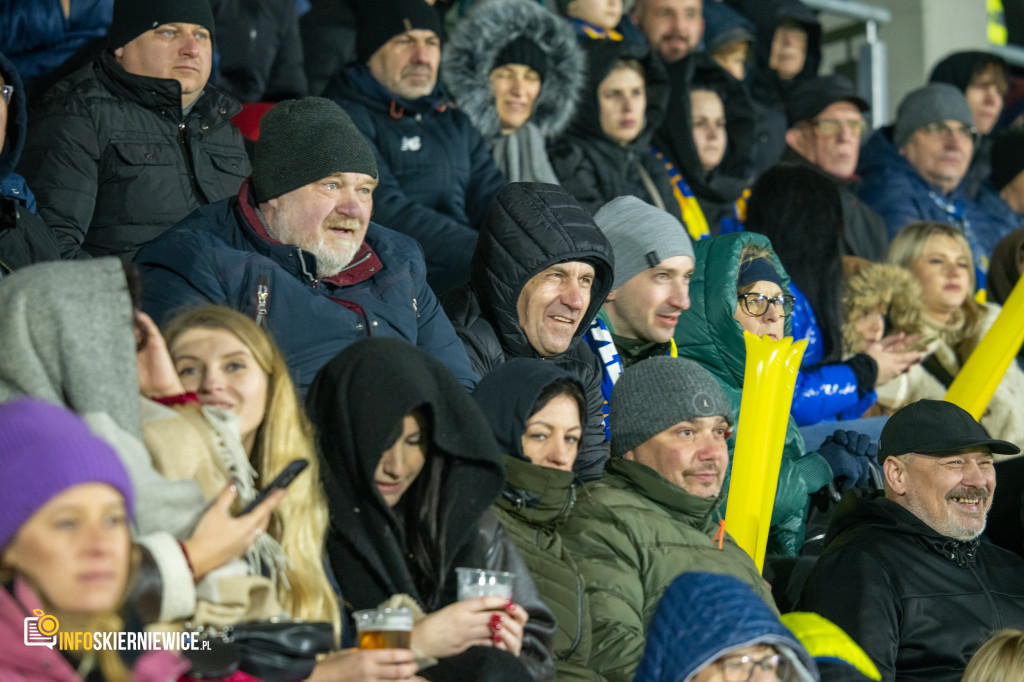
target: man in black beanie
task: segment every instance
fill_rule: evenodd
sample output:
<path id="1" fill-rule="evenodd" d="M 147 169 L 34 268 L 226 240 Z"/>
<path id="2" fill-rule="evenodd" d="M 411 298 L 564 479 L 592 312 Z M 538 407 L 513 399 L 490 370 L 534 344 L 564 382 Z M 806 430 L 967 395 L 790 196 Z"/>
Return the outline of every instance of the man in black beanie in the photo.
<path id="1" fill-rule="evenodd" d="M 424 249 L 430 285 L 439 295 L 467 280 L 478 229 L 495 194 L 505 184 L 481 136 L 462 112 L 449 108 L 436 84 L 441 48 L 442 27 L 437 11 L 423 0 L 364 0 L 357 9 L 357 62 L 344 68 L 327 87 L 324 94 L 342 105 L 375 149 L 382 185 L 378 193 L 377 221 L 417 239 Z"/>
<path id="2" fill-rule="evenodd" d="M 370 222 L 379 173 L 373 150 L 343 109 L 323 97 L 280 102 L 263 117 L 253 157 L 253 172 L 236 196 L 200 208 L 138 253 L 137 261 L 144 275 L 143 308 L 161 325 L 186 306 L 212 303 L 234 308 L 252 317 L 271 334 L 286 358 L 293 379 L 304 394 L 319 369 L 344 348 L 360 339 L 379 336 L 400 338 L 413 343 L 443 362 L 470 389 L 477 379 L 459 339 L 426 282 L 426 268 L 420 248 L 413 239 Z"/>
<path id="3" fill-rule="evenodd" d="M 56 233 L 64 258 L 113 255 L 129 260 L 138 249 L 198 206 L 233 195 L 250 169 L 240 133 L 229 121 L 240 109 L 239 104 L 209 85 L 213 48 L 213 20 L 208 0 L 115 0 L 106 53 L 58 83 L 46 94 L 30 125 L 19 169 L 35 191 L 41 217 Z"/>

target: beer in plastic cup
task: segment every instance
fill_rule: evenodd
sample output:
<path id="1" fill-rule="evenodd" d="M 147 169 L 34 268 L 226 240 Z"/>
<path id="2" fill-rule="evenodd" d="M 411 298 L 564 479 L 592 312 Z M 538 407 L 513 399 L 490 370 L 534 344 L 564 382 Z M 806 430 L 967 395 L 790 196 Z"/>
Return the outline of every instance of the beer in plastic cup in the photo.
<path id="1" fill-rule="evenodd" d="M 404 608 L 400 609 L 383 608 L 358 611 L 353 614 L 358 634 L 360 649 L 410 649 L 413 621 L 412 611 Z"/>

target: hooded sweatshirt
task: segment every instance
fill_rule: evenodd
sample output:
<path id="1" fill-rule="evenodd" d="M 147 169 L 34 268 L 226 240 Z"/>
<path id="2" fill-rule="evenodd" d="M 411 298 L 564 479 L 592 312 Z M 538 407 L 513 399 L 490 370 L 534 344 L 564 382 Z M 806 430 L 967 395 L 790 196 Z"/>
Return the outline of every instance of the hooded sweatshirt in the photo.
<path id="1" fill-rule="evenodd" d="M 509 182 L 530 181 L 557 183 L 557 179 L 548 159 L 544 140 L 562 133 L 575 112 L 585 67 L 584 55 L 569 24 L 530 0 L 481 4 L 459 22 L 458 29 L 445 47 L 441 68 L 442 77 L 458 106 L 469 118 L 483 137 L 499 168 Z M 503 135 L 489 75 L 500 64 L 495 61 L 505 47 L 519 38 L 528 38 L 544 53 L 546 66 L 529 120 L 512 134 Z"/>
<path id="2" fill-rule="evenodd" d="M 15 269 L 35 262 L 60 259 L 60 250 L 54 234 L 36 213 L 36 200 L 23 177 L 14 172 L 24 144 L 27 128 L 26 98 L 23 84 L 15 67 L 4 55 L 0 53 L 0 70 L 5 84 L 13 86 L 12 98 L 7 107 L 6 128 L 0 132 L 0 138 L 3 142 L 0 152 L 0 280 Z"/>
<path id="3" fill-rule="evenodd" d="M 678 576 L 667 589 L 650 624 L 644 655 L 633 682 L 689 682 L 701 671 L 734 649 L 755 645 L 771 645 L 792 667 L 792 674 L 784 679 L 790 682 L 810 682 L 818 680 L 817 668 L 807 651 L 779 619 L 778 615 L 745 584 L 733 576 L 712 573 L 692 572 Z"/>
<path id="4" fill-rule="evenodd" d="M 611 246 L 587 212 L 561 187 L 537 183 L 512 183 L 499 193 L 482 228 L 473 258 L 469 284 L 446 295 L 442 304 L 465 347 L 474 371 L 482 377 L 506 360 L 519 357 L 540 358 L 519 323 L 517 304 L 524 286 L 536 274 L 555 264 L 571 261 L 582 261 L 594 266 L 595 274 L 588 307 L 579 312 L 579 322 L 573 339 L 564 353 L 543 359 L 571 373 L 585 389 L 588 405 L 588 421 L 574 471 L 585 479 L 598 477 L 607 454 L 602 418 L 601 363 L 581 338 L 597 314 L 613 284 L 613 258 Z"/>
<path id="5" fill-rule="evenodd" d="M 690 286 L 691 307 L 681 315 L 675 334 L 678 355 L 697 361 L 714 375 L 729 398 L 734 413 L 739 414 L 746 362 L 746 351 L 741 326 L 733 317 L 737 304 L 736 286 L 741 252 L 745 244 L 752 243 L 770 248 L 770 242 L 762 235 L 744 232 L 702 240 L 695 245 L 696 267 Z M 832 477 L 831 469 L 819 454 L 807 452 L 794 418 L 789 417 L 767 548 L 768 556 L 796 556 L 804 540 L 805 519 L 810 495 L 828 483 Z M 789 279 L 773 253 L 771 259 L 781 278 L 784 292 L 788 289 Z M 792 336 L 791 319 L 786 317 L 786 335 Z M 730 441 L 730 452 L 735 444 L 735 434 Z M 742 421 L 735 430 L 743 428 Z"/>
<path id="6" fill-rule="evenodd" d="M 583 44 L 587 62 L 587 78 L 576 114 L 566 133 L 549 146 L 549 156 L 556 173 L 562 184 L 590 213 L 595 213 L 606 203 L 619 196 L 633 195 L 682 219 L 681 208 L 672 191 L 664 165 L 648 153 L 651 139 L 664 117 L 668 88 L 663 62 L 643 45 L 623 41 L 601 40 L 587 40 Z M 636 116 L 643 119 L 643 128 L 632 142 L 623 145 L 609 137 L 601 128 L 598 88 L 620 60 L 635 60 L 640 63 L 644 76 L 646 99 L 646 111 L 643 117 L 636 111 Z"/>
<path id="7" fill-rule="evenodd" d="M 562 543 L 559 528 L 568 518 L 576 499 L 575 477 L 572 473 L 533 464 L 522 453 L 522 439 L 539 395 L 557 379 L 575 379 L 568 373 L 550 364 L 533 359 L 517 358 L 500 365 L 477 386 L 474 397 L 486 417 L 505 456 L 506 487 L 494 506 L 494 513 L 515 542 L 534 578 L 541 597 L 554 611 L 557 625 L 553 650 L 558 681 L 591 680 L 601 679 L 596 672 L 588 668 L 592 651 L 590 607 L 583 580 L 571 555 Z"/>

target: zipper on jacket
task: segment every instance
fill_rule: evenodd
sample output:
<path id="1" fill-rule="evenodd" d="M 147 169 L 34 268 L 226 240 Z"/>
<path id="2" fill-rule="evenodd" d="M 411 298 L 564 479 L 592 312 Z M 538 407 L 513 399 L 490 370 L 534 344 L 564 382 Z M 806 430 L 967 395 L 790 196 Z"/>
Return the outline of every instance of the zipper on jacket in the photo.
<path id="1" fill-rule="evenodd" d="M 578 572 L 575 575 L 577 591 L 577 628 L 575 637 L 570 647 L 561 658 L 561 660 L 568 660 L 579 646 L 582 638 L 583 622 L 582 624 L 583 616 L 584 584 L 582 578 Z"/>
<path id="2" fill-rule="evenodd" d="M 259 275 L 257 282 L 257 305 L 255 321 L 259 327 L 263 328 L 265 319 L 268 313 L 269 283 L 266 275 Z"/>
<path id="3" fill-rule="evenodd" d="M 200 204 L 208 203 L 204 194 L 200 188 L 196 176 L 195 169 L 186 133 L 186 121 L 183 119 L 178 122 L 178 133 L 177 138 L 183 154 L 187 169 L 192 190 L 196 200 Z"/>

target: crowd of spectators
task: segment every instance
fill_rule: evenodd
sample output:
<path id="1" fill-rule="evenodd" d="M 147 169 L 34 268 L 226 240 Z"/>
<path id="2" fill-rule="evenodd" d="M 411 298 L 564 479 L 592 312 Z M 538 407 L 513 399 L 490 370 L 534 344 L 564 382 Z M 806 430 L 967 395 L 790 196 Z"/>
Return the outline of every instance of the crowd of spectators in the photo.
<path id="1" fill-rule="evenodd" d="M 822 73 L 822 23 L 801 0 L 38 0 L 4 8 L 0 53 L 0 482 L 0 680 L 354 680 L 746 682 L 1010 680 L 1024 653 L 1024 350 L 1017 349 L 980 417 L 942 399 L 1009 301 L 1024 268 L 1024 125 L 1003 112 L 1015 75 L 999 56 L 977 51 L 950 54 L 899 103 L 893 122 L 866 120 L 870 105 L 844 75 Z M 769 518 L 759 519 L 767 558 L 734 540 L 726 523 L 738 433 L 758 434 L 744 395 L 752 338 L 806 341 L 785 423 L 768 425 L 783 445 Z M 91 650 L 30 645 L 29 624 L 49 613 L 65 632 L 192 632 L 216 652 Z M 380 607 L 410 614 L 411 636 L 388 649 L 359 648 L 354 612 Z M 456 568 L 511 573 L 511 595 L 460 597 Z"/>

